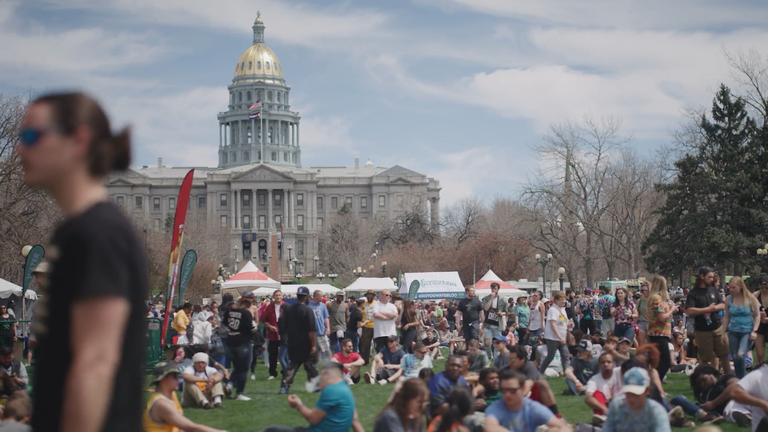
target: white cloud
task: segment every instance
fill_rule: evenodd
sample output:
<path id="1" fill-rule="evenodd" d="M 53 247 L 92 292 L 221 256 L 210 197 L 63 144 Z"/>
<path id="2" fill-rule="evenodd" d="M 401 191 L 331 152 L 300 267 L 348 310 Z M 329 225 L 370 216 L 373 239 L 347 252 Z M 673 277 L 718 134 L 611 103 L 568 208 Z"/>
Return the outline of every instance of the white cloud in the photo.
<path id="1" fill-rule="evenodd" d="M 499 149 L 484 147 L 473 147 L 473 148 L 453 153 L 442 153 L 435 155 L 434 171 L 430 170 L 428 175 L 439 180 L 441 187 L 441 205 L 448 206 L 462 198 L 473 194 L 484 196 L 488 196 L 484 189 L 492 188 L 496 192 L 499 183 L 506 184 L 521 183 L 524 179 L 514 165 L 508 159 L 497 157 Z"/>

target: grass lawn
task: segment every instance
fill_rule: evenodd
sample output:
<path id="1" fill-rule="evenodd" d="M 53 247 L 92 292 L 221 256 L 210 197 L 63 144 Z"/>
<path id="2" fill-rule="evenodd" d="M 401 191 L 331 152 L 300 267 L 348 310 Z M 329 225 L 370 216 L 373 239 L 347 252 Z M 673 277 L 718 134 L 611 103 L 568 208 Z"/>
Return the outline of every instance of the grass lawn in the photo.
<path id="1" fill-rule="evenodd" d="M 267 368 L 260 362 L 257 367 L 256 380 L 247 382 L 246 393 L 253 400 L 248 402 L 229 400 L 224 401 L 226 408 L 218 410 L 206 410 L 191 408 L 185 409 L 185 415 L 193 421 L 232 432 L 249 431 L 259 431 L 272 424 L 299 426 L 307 426 L 303 418 L 287 404 L 285 395 L 278 395 L 280 380 L 276 379 L 268 381 Z M 358 412 L 366 431 L 372 430 L 374 421 L 389 396 L 392 386 L 369 385 L 362 382 L 352 387 Z M 582 397 L 570 396 L 562 396 L 562 392 L 565 387 L 564 379 L 550 379 L 550 383 L 557 398 L 559 410 L 570 424 L 591 421 L 591 412 L 584 403 Z M 683 374 L 670 374 L 665 389 L 670 396 L 683 394 L 692 399 L 687 377 Z M 296 393 L 308 407 L 313 407 L 320 394 L 308 394 L 304 389 L 306 374 L 300 369 L 291 391 Z M 750 429 L 740 429 L 734 424 L 724 423 L 719 426 L 725 431 L 734 431 L 748 432 Z M 435 372 L 443 370 L 444 361 L 436 361 Z"/>

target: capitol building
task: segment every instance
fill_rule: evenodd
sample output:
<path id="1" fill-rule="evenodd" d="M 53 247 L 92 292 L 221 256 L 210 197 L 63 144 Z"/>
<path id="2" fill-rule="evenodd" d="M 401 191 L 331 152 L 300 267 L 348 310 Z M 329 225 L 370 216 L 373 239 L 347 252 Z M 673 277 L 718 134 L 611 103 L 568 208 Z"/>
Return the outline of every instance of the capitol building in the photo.
<path id="1" fill-rule="evenodd" d="M 208 224 L 216 224 L 229 230 L 230 248 L 237 251 L 240 261 L 249 260 L 277 280 L 279 260 L 288 258 L 286 251 L 291 246 L 300 273 L 313 273 L 316 256 L 320 271 L 326 271 L 317 244 L 324 225 L 346 204 L 356 218 L 394 220 L 405 210 L 408 203 L 418 202 L 423 206 L 436 230 L 439 219 L 440 184 L 437 180 L 403 167 L 376 167 L 369 161 L 363 164 L 355 157 L 353 166 L 325 167 L 302 167 L 299 113 L 290 109 L 290 88 L 286 82 L 282 64 L 273 51 L 265 45 L 265 26 L 260 14 L 253 24 L 253 42 L 237 60 L 229 93 L 228 111 L 217 114 L 219 125 L 218 162 L 217 167 L 195 167 L 189 207 L 206 216 Z M 146 166 L 111 175 L 107 181 L 110 198 L 135 218 L 149 221 L 150 229 L 162 230 L 175 213 L 177 195 L 183 178 L 192 167 L 165 167 L 159 157 L 157 166 Z M 252 108 L 258 100 L 262 107 Z"/>

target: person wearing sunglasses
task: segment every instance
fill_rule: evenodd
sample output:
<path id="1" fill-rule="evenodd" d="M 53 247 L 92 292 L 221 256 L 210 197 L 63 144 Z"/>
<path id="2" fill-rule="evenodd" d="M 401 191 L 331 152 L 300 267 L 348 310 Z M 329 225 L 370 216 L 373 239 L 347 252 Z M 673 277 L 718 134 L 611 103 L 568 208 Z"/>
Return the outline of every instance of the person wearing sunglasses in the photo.
<path id="1" fill-rule="evenodd" d="M 571 429 L 563 420 L 557 417 L 544 405 L 529 398 L 526 398 L 522 391 L 523 384 L 526 379 L 522 374 L 510 369 L 504 369 L 499 372 L 499 387 L 502 394 L 502 398 L 494 402 L 485 409 L 486 418 L 485 423 L 485 431 L 492 432 L 501 432 L 505 431 L 524 432 L 535 430 L 540 426 L 546 425 L 548 431 L 567 431 Z"/>
<path id="2" fill-rule="evenodd" d="M 22 121 L 16 150 L 21 160 L 26 184 L 46 190 L 61 209 L 63 218 L 53 235 L 46 256 L 51 265 L 46 302 L 38 305 L 35 316 L 39 318 L 33 416 L 31 422 L 33 430 L 122 431 L 141 431 L 144 394 L 144 358 L 146 333 L 147 259 L 133 223 L 118 206 L 109 201 L 104 179 L 110 172 L 127 170 L 131 160 L 130 132 L 126 129 L 114 135 L 104 109 L 91 97 L 82 93 L 63 93 L 42 96 L 31 103 Z"/>

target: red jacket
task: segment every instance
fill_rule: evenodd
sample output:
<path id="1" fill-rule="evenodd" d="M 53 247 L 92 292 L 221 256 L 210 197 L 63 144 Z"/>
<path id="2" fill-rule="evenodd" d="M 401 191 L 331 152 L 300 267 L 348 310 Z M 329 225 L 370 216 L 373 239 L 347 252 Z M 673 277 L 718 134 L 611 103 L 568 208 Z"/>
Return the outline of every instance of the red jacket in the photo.
<path id="1" fill-rule="evenodd" d="M 275 312 L 275 306 L 274 302 L 270 302 L 265 308 L 263 312 L 260 317 L 261 321 L 274 327 L 277 328 L 277 316 Z M 267 339 L 270 341 L 279 341 L 279 336 L 277 332 L 273 331 L 268 328 L 267 333 Z"/>

